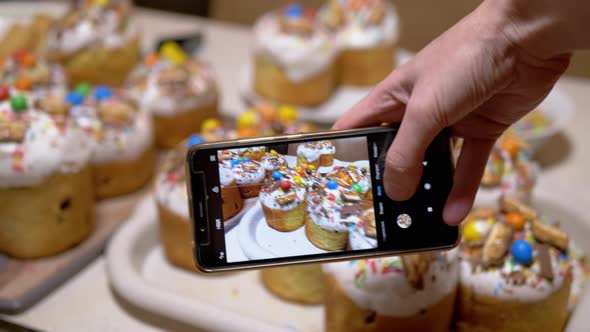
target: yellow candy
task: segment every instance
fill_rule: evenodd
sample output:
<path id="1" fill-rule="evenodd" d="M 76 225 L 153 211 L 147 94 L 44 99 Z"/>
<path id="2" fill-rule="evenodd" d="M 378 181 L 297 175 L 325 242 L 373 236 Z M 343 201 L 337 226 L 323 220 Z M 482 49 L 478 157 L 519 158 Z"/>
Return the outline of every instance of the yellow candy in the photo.
<path id="1" fill-rule="evenodd" d="M 217 119 L 213 118 L 209 118 L 204 121 L 201 126 L 201 131 L 204 132 L 210 131 L 219 128 L 223 127 L 222 126 L 221 122 Z"/>
<path id="2" fill-rule="evenodd" d="M 94 5 L 99 6 L 105 6 L 111 1 L 109 0 L 94 0 L 93 3 Z"/>
<path id="3" fill-rule="evenodd" d="M 302 178 L 299 176 L 293 176 L 293 180 L 297 185 L 301 185 L 303 182 Z"/>
<path id="4" fill-rule="evenodd" d="M 271 154 L 276 155 L 278 154 L 276 150 L 272 149 L 271 152 Z"/>
<path id="5" fill-rule="evenodd" d="M 188 57 L 187 55 L 177 43 L 173 42 L 166 42 L 161 46 L 160 51 L 161 56 L 167 59 L 173 63 L 177 65 L 184 64 Z"/>
<path id="6" fill-rule="evenodd" d="M 298 113 L 295 107 L 288 105 L 283 105 L 278 108 L 279 119 L 284 122 L 295 121 L 296 119 L 297 121 Z"/>
<path id="7" fill-rule="evenodd" d="M 284 165 L 280 167 L 280 170 L 283 171 L 287 169 L 287 166 L 284 166 Z"/>
<path id="8" fill-rule="evenodd" d="M 245 128 L 254 126 L 256 124 L 257 116 L 256 112 L 251 110 L 248 110 L 243 113 L 238 117 L 237 122 L 237 127 L 240 128 Z"/>
<path id="9" fill-rule="evenodd" d="M 310 170 L 315 170 L 316 168 L 316 166 L 312 164 L 309 164 L 308 167 Z"/>
<path id="10" fill-rule="evenodd" d="M 472 242 L 481 240 L 481 235 L 478 229 L 477 228 L 476 221 L 469 221 L 463 228 L 463 238 L 468 242 Z"/>

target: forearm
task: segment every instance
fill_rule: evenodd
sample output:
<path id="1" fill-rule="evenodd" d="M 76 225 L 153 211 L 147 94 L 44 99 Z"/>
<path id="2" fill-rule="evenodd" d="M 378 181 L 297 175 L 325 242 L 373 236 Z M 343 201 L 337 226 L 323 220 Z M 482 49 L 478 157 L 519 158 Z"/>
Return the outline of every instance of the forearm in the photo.
<path id="1" fill-rule="evenodd" d="M 586 0 L 485 0 L 474 14 L 480 13 L 484 17 L 488 15 L 490 11 L 496 13 L 493 19 L 499 30 L 516 44 L 537 57 L 548 59 L 564 53 L 569 53 L 577 49 L 590 48 L 590 8 L 590 1 Z"/>

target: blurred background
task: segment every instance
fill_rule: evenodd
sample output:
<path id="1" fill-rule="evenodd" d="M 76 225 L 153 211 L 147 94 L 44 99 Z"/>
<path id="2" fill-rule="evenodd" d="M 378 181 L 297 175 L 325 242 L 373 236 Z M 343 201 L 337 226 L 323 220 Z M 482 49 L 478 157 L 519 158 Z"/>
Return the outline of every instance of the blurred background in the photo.
<path id="1" fill-rule="evenodd" d="M 476 7 L 482 1 L 476 0 L 454 0 L 450 1 L 428 0 L 413 0 L 409 1 L 395 0 L 395 4 L 402 20 L 402 30 L 400 44 L 403 48 L 413 51 L 418 51 Z M 291 2 L 286 0 L 257 0 L 251 1 L 217 0 L 135 0 L 136 4 L 142 6 L 208 17 L 245 25 L 251 25 L 257 17 L 269 10 Z M 569 69 L 568 74 L 590 77 L 590 50 L 576 53 Z M 322 4 L 323 0 L 301 0 L 300 3 L 317 8 Z"/>

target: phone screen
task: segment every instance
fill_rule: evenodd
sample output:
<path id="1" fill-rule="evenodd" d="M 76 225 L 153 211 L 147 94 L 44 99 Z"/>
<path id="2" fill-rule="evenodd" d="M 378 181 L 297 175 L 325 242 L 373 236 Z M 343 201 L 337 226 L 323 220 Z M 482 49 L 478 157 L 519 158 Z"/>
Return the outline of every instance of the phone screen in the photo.
<path id="1" fill-rule="evenodd" d="M 442 223 L 442 209 L 452 183 L 452 168 L 448 145 L 434 143 L 427 155 L 421 188 L 412 200 L 400 203 L 391 201 L 385 194 L 382 181 L 385 155 L 394 137 L 394 132 L 349 137 L 279 142 L 207 150 L 207 162 L 203 163 L 207 185 L 210 189 L 207 209 L 209 222 L 207 257 L 217 262 L 213 265 L 232 265 L 320 257 L 335 257 L 357 253 L 365 254 L 377 251 L 407 250 L 453 244 L 457 230 Z M 422 232 L 423 238 L 409 243 L 408 236 L 418 236 Z M 432 232 L 438 233 L 439 239 L 433 238 Z"/>

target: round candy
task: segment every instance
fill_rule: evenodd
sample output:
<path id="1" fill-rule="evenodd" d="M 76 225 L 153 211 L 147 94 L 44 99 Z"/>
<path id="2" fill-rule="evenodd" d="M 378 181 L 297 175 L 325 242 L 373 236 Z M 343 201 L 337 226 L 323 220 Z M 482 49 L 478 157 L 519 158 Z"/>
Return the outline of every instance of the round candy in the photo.
<path id="1" fill-rule="evenodd" d="M 512 156 L 516 155 L 519 151 L 520 149 L 520 145 L 517 139 L 510 137 L 506 137 L 508 138 L 503 139 L 501 143 L 501 145 L 502 149 L 506 151 L 512 155 Z"/>
<path id="2" fill-rule="evenodd" d="M 164 57 L 174 64 L 179 65 L 185 63 L 188 57 L 182 48 L 175 42 L 166 42 L 161 46 L 160 51 L 160 55 Z"/>
<path id="3" fill-rule="evenodd" d="M 2 101 L 6 100 L 10 97 L 10 93 L 9 89 L 5 86 L 4 85 L 0 85 L 0 101 Z"/>
<path id="4" fill-rule="evenodd" d="M 463 238 L 468 242 L 473 242 L 481 240 L 481 234 L 477 227 L 477 221 L 469 221 L 471 222 L 466 223 L 463 228 L 462 233 Z"/>
<path id="5" fill-rule="evenodd" d="M 232 159 L 230 162 L 232 168 L 235 167 L 240 164 L 240 161 L 236 159 Z"/>
<path id="6" fill-rule="evenodd" d="M 153 53 L 149 55 L 144 59 L 144 64 L 147 66 L 151 66 L 157 63 L 159 59 L 159 57 L 157 54 Z"/>
<path id="7" fill-rule="evenodd" d="M 506 222 L 512 226 L 516 231 L 520 231 L 524 229 L 524 228 L 526 221 L 525 217 L 521 214 L 517 212 L 511 212 L 506 215 Z"/>
<path id="8" fill-rule="evenodd" d="M 82 104 L 84 100 L 84 96 L 79 93 L 75 91 L 73 92 L 71 92 L 66 95 L 66 102 L 72 105 L 78 105 Z"/>
<path id="9" fill-rule="evenodd" d="M 255 137 L 259 136 L 257 131 L 253 128 L 238 128 L 236 131 L 238 137 L 243 138 Z"/>
<path id="10" fill-rule="evenodd" d="M 17 95 L 10 98 L 10 103 L 12 110 L 16 113 L 20 113 L 26 110 L 27 110 L 28 106 L 27 105 L 27 101 L 25 97 L 21 95 Z"/>
<path id="11" fill-rule="evenodd" d="M 301 17 L 303 14 L 303 9 L 301 5 L 297 4 L 289 4 L 285 9 L 285 14 L 287 17 L 298 18 L 296 17 Z"/>
<path id="12" fill-rule="evenodd" d="M 201 126 L 201 131 L 203 131 L 203 132 L 212 130 L 217 129 L 222 127 L 221 122 L 217 119 L 213 118 L 209 118 L 204 121 Z"/>
<path id="13" fill-rule="evenodd" d="M 21 65 L 28 67 L 32 67 L 36 62 L 36 58 L 33 54 L 29 53 L 25 53 L 20 59 L 19 61 Z"/>
<path id="14" fill-rule="evenodd" d="M 316 170 L 316 166 L 312 164 L 309 164 L 308 167 L 310 170 Z"/>
<path id="15" fill-rule="evenodd" d="M 257 115 L 255 111 L 250 110 L 244 112 L 238 117 L 237 122 L 237 127 L 240 128 L 244 128 L 251 127 L 256 124 L 256 121 Z"/>
<path id="16" fill-rule="evenodd" d="M 293 176 L 293 181 L 298 185 L 302 185 L 303 183 L 303 181 L 301 177 L 299 176 Z"/>
<path id="17" fill-rule="evenodd" d="M 357 183 L 355 183 L 352 185 L 352 189 L 358 193 L 362 193 L 363 189 L 362 186 Z"/>
<path id="18" fill-rule="evenodd" d="M 94 93 L 94 97 L 98 100 L 100 101 L 101 100 L 108 99 L 112 97 L 112 91 L 109 87 L 105 86 L 97 86 L 95 89 Z"/>
<path id="19" fill-rule="evenodd" d="M 27 78 L 23 77 L 16 80 L 13 85 L 14 85 L 15 88 L 19 90 L 27 91 L 31 90 L 33 85 L 31 80 Z"/>
<path id="20" fill-rule="evenodd" d="M 327 187 L 332 190 L 333 190 L 337 189 L 339 185 L 338 184 L 337 182 L 333 180 L 329 180 L 327 183 Z"/>
<path id="21" fill-rule="evenodd" d="M 285 180 L 281 182 L 281 187 L 284 191 L 288 191 L 291 187 L 291 183 L 292 182 L 288 181 Z"/>
<path id="22" fill-rule="evenodd" d="M 278 180 L 282 179 L 283 175 L 283 174 L 278 171 L 273 171 L 271 175 L 273 179 Z"/>
<path id="23" fill-rule="evenodd" d="M 272 149 L 270 152 L 271 154 L 276 155 L 278 154 L 276 150 Z"/>
<path id="24" fill-rule="evenodd" d="M 187 147 L 190 148 L 198 144 L 205 142 L 205 138 L 204 140 L 201 136 L 194 134 L 190 136 L 187 141 Z"/>
<path id="25" fill-rule="evenodd" d="M 283 171 L 287 170 L 287 166 L 283 165 L 282 166 L 281 165 L 279 169 Z"/>
<path id="26" fill-rule="evenodd" d="M 250 158 L 246 157 L 241 157 L 240 160 L 242 162 L 250 162 Z"/>
<path id="27" fill-rule="evenodd" d="M 87 82 L 83 82 L 78 84 L 77 84 L 74 89 L 74 90 L 83 96 L 87 96 L 91 91 L 92 90 L 92 86 L 88 83 Z"/>
<path id="28" fill-rule="evenodd" d="M 522 265 L 530 265 L 532 261 L 533 257 L 533 252 L 532 245 L 527 241 L 523 239 L 520 239 L 513 242 L 511 249 L 511 254 L 514 260 L 518 263 Z"/>
<path id="29" fill-rule="evenodd" d="M 298 115 L 295 107 L 287 105 L 283 105 L 278 108 L 279 119 L 284 122 L 288 122 L 297 120 Z"/>

